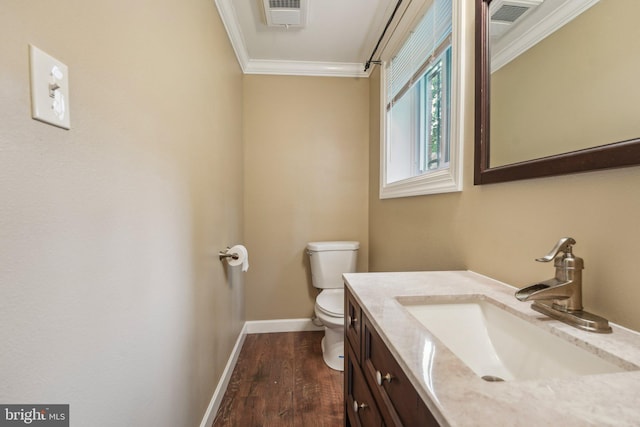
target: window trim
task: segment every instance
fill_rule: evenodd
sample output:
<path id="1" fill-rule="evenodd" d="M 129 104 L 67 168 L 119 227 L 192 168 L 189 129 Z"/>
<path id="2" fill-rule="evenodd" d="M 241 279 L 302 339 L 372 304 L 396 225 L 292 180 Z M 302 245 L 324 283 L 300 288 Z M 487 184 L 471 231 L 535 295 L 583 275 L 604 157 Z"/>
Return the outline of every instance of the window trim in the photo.
<path id="1" fill-rule="evenodd" d="M 466 15 L 465 0 L 453 0 L 452 8 L 451 97 L 450 160 L 448 168 L 426 173 L 391 183 L 387 183 L 387 118 L 386 110 L 387 106 L 387 88 L 386 63 L 382 64 L 380 74 L 380 100 L 379 104 L 380 124 L 380 172 L 379 199 L 407 197 L 433 194 L 437 194 L 463 191 L 463 153 L 464 139 L 465 107 L 467 92 L 465 85 L 467 49 L 467 40 L 464 19 Z"/>

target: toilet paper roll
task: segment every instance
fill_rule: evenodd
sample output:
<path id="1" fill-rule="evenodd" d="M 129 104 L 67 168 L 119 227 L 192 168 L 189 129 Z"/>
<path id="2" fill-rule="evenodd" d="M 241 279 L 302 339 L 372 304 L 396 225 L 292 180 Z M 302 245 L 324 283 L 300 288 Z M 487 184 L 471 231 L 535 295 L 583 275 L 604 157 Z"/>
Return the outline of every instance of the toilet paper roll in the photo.
<path id="1" fill-rule="evenodd" d="M 239 257 L 237 259 L 227 258 L 229 265 L 234 266 L 242 265 L 242 271 L 245 272 L 248 270 L 249 266 L 248 256 L 248 252 L 245 246 L 241 245 L 235 245 L 226 252 L 230 254 L 235 254 Z"/>

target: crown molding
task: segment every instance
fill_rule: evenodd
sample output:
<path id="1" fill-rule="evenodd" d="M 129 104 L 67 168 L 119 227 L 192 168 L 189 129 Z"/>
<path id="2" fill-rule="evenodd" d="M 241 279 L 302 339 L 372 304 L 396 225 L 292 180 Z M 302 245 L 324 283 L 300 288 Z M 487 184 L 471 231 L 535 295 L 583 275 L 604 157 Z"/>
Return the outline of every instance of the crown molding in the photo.
<path id="1" fill-rule="evenodd" d="M 308 76 L 349 77 L 369 77 L 370 71 L 364 72 L 364 64 L 360 63 L 313 62 L 309 61 L 293 61 L 271 60 L 256 60 L 250 59 L 247 63 L 243 70 L 245 74 L 289 75 Z"/>
<path id="2" fill-rule="evenodd" d="M 247 53 L 246 44 L 238 25 L 238 20 L 233 7 L 231 1 L 227 0 L 215 0 L 215 3 L 222 21 L 227 33 L 241 68 L 244 70 L 249 60 Z"/>
<path id="3" fill-rule="evenodd" d="M 364 72 L 364 63 L 349 63 L 327 62 L 270 60 L 257 60 L 249 58 L 245 41 L 240 30 L 237 17 L 231 0 L 214 0 L 240 66 L 245 74 L 289 75 L 308 76 L 351 77 L 369 77 L 370 71 Z"/>

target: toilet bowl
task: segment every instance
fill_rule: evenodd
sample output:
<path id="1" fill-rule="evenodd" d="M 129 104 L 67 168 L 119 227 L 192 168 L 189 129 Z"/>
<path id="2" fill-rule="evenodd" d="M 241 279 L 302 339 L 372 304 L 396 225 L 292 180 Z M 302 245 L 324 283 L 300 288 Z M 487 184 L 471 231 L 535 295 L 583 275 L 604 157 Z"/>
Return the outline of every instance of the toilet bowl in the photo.
<path id="1" fill-rule="evenodd" d="M 310 257 L 311 273 L 313 286 L 321 290 L 316 299 L 314 310 L 316 316 L 324 326 L 325 334 L 322 340 L 322 346 L 323 360 L 330 368 L 342 371 L 344 367 L 344 286 L 342 278 L 342 273 L 355 272 L 359 243 L 351 241 L 330 241 L 328 242 L 310 242 L 307 246 L 307 252 Z"/>
<path id="2" fill-rule="evenodd" d="M 316 300 L 315 307 L 315 315 L 321 322 L 325 329 L 325 335 L 322 340 L 321 345 L 323 355 L 323 359 L 328 366 L 336 370 L 343 370 L 344 348 L 344 289 L 327 289 L 320 292 Z"/>

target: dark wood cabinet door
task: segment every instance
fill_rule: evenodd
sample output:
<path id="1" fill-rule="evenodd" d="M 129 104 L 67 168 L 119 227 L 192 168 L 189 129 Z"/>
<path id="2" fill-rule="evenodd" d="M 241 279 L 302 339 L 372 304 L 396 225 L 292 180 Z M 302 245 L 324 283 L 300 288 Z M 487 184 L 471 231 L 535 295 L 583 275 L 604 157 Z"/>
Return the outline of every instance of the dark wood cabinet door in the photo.
<path id="1" fill-rule="evenodd" d="M 351 345 L 345 344 L 345 425 L 354 427 L 384 426 L 379 410 L 366 382 L 357 362 Z"/>
<path id="2" fill-rule="evenodd" d="M 347 341 L 349 341 L 353 347 L 358 365 L 360 363 L 361 343 L 361 309 L 349 291 L 345 288 L 345 346 Z"/>

